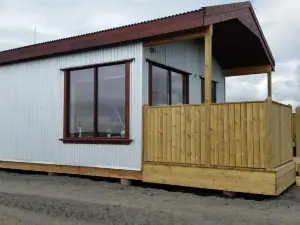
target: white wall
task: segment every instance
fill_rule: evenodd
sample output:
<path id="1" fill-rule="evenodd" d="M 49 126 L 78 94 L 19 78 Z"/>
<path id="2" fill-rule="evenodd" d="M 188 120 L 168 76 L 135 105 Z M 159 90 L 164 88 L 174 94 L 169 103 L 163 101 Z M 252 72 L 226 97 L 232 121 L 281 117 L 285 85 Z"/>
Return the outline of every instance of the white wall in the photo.
<path id="1" fill-rule="evenodd" d="M 0 66 L 0 161 L 13 161 L 37 163 L 47 163 L 63 165 L 90 166 L 96 167 L 125 169 L 134 170 L 141 170 L 142 146 L 142 103 L 143 105 L 142 92 L 143 76 L 141 76 L 143 55 L 143 47 L 142 43 L 139 43 L 130 45 L 108 49 L 98 50 L 82 53 L 26 62 L 4 66 Z M 60 69 L 65 68 L 105 62 L 116 61 L 131 58 L 135 58 L 131 65 L 131 76 L 130 85 L 131 89 L 130 98 L 131 105 L 130 112 L 130 137 L 134 140 L 130 145 L 76 144 L 63 144 L 59 139 L 63 137 L 63 73 Z"/>
<path id="2" fill-rule="evenodd" d="M 200 75 L 204 77 L 204 41 L 205 40 L 201 39 L 186 41 L 176 42 L 160 45 L 154 47 L 155 51 L 150 53 L 150 47 L 144 48 L 144 54 L 146 58 L 187 72 L 191 73 L 189 85 L 190 91 L 189 95 L 190 99 L 190 104 L 201 104 L 201 81 L 199 77 L 194 75 Z M 218 82 L 217 87 L 217 102 L 225 102 L 225 79 L 222 75 L 221 69 L 217 62 L 213 58 L 213 66 L 212 70 L 213 74 L 213 80 Z M 144 65 L 144 74 L 148 74 L 147 65 Z M 146 92 L 143 94 L 147 96 L 147 89 L 148 87 L 144 84 Z M 146 98 L 145 96 L 144 102 L 147 103 Z"/>

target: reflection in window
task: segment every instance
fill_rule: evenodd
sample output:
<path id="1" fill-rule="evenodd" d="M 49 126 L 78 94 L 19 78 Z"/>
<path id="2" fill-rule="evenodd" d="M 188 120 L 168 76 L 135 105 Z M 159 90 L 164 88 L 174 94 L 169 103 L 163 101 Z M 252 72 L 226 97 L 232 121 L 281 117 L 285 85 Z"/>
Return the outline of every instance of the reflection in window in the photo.
<path id="1" fill-rule="evenodd" d="M 171 86 L 172 90 L 171 91 L 172 95 L 171 100 L 172 98 L 172 104 L 184 104 L 184 91 L 183 87 L 184 83 L 183 80 L 184 80 L 182 75 L 178 73 L 172 72 L 171 77 Z"/>
<path id="2" fill-rule="evenodd" d="M 70 137 L 93 137 L 93 119 L 94 113 L 93 104 L 94 96 L 93 92 L 93 88 L 94 82 L 93 84 L 94 74 L 93 69 L 87 69 L 83 70 L 70 71 L 70 130 Z"/>
<path id="3" fill-rule="evenodd" d="M 98 122 L 97 126 L 98 130 L 98 137 L 121 137 L 125 135 L 125 73 L 125 64 L 120 64 L 122 65 L 108 66 L 98 68 Z"/>
<path id="4" fill-rule="evenodd" d="M 125 88 L 129 83 L 130 64 L 128 63 L 101 66 L 97 66 L 87 69 L 80 69 L 69 72 L 69 94 L 68 98 L 69 112 L 67 137 L 86 138 L 129 138 L 129 120 L 127 115 L 129 108 L 129 90 Z"/>
<path id="5" fill-rule="evenodd" d="M 212 85 L 211 87 L 212 91 L 211 96 L 212 94 L 212 103 L 216 103 L 217 101 L 217 82 L 213 81 L 212 80 Z M 203 103 L 204 105 L 205 101 L 205 79 L 203 78 L 201 78 L 201 103 Z"/>
<path id="6" fill-rule="evenodd" d="M 149 103 L 151 105 L 167 105 L 184 104 L 188 104 L 188 73 L 160 64 L 149 61 L 149 96 L 150 94 Z"/>
<path id="7" fill-rule="evenodd" d="M 167 70 L 154 66 L 152 68 L 152 104 L 155 105 L 168 105 L 169 99 L 168 83 L 169 77 L 168 79 L 169 73 Z"/>

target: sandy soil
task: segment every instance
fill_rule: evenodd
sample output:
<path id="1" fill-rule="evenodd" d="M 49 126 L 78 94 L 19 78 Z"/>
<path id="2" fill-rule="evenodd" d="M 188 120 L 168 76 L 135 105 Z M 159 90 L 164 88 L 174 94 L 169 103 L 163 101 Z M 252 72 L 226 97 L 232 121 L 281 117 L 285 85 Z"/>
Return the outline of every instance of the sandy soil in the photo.
<path id="1" fill-rule="evenodd" d="M 17 224 L 31 224 L 35 225 L 56 224 L 84 225 L 101 224 L 144 224 L 142 225 L 153 224 L 157 225 L 180 224 L 226 225 L 259 224 L 281 225 L 286 224 L 300 224 L 300 188 L 291 188 L 281 196 L 277 198 L 259 198 L 252 196 L 246 199 L 245 196 L 233 199 L 227 199 L 215 192 L 192 189 L 182 189 L 173 187 L 153 186 L 138 185 L 132 186 L 123 186 L 116 182 L 101 181 L 82 178 L 63 176 L 53 176 L 13 173 L 0 171 L 0 225 Z"/>

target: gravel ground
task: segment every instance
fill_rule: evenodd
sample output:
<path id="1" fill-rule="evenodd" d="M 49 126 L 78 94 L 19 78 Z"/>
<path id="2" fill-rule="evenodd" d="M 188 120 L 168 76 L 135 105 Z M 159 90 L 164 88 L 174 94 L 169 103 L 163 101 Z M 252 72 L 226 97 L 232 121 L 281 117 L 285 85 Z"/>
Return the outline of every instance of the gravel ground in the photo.
<path id="1" fill-rule="evenodd" d="M 217 192 L 206 191 L 193 189 L 183 189 L 171 187 L 138 185 L 132 186 L 123 186 L 114 181 L 102 181 L 85 178 L 62 176 L 52 176 L 14 173 L 0 171 L 0 225 L 17 224 L 31 224 L 35 225 L 56 224 L 76 225 L 109 224 L 126 224 L 130 225 L 139 224 L 152 224 L 159 225 L 178 224 L 217 225 L 268 224 L 272 225 L 295 224 L 300 225 L 300 188 L 291 188 L 281 196 L 276 198 L 251 196 L 232 199 L 225 198 Z"/>

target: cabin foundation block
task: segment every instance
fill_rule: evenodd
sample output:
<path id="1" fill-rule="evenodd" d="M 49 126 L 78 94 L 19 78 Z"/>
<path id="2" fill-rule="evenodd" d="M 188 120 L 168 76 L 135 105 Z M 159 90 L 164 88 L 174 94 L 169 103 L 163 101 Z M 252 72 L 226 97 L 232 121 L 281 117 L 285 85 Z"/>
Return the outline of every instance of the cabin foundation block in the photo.
<path id="1" fill-rule="evenodd" d="M 130 181 L 132 180 L 126 179 L 120 179 L 120 181 L 121 185 L 128 186 L 130 186 L 132 182 Z"/>

